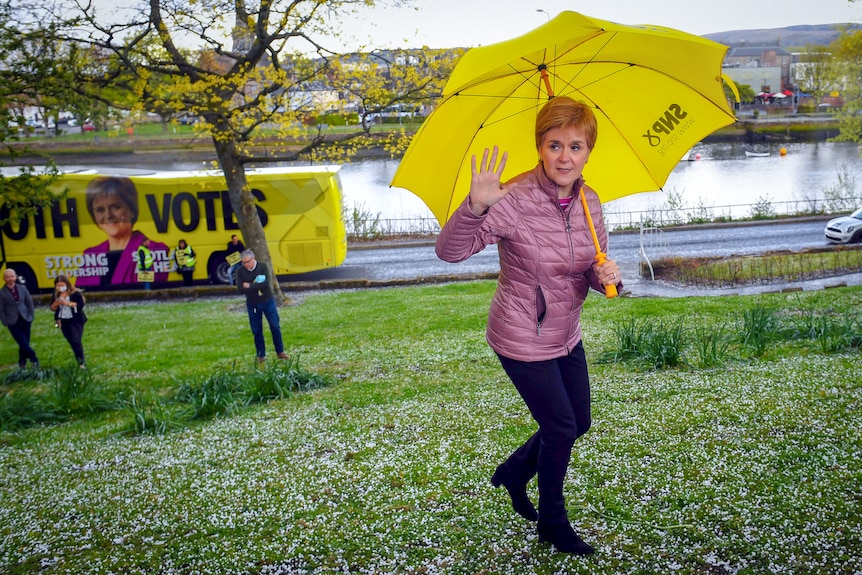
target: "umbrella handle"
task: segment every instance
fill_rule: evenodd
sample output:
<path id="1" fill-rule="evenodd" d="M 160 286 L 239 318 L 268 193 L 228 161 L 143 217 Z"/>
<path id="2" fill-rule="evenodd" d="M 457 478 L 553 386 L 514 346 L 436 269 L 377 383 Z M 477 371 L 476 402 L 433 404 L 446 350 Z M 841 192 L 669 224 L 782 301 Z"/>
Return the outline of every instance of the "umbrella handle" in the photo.
<path id="1" fill-rule="evenodd" d="M 607 256 L 601 249 L 600 243 L 598 239 L 592 219 L 587 201 L 583 189 L 580 193 L 581 200 L 586 218 L 592 237 L 596 251 L 595 259 L 598 265 L 600 266 L 607 262 Z M 614 298 L 618 296 L 618 292 L 615 284 L 604 285 L 607 298 Z"/>
<path id="2" fill-rule="evenodd" d="M 608 284 L 604 286 L 607 299 L 608 298 L 614 298 L 618 296 L 618 292 L 615 284 Z M 596 262 L 600 266 L 607 262 L 607 257 L 605 253 L 598 251 L 595 258 Z"/>

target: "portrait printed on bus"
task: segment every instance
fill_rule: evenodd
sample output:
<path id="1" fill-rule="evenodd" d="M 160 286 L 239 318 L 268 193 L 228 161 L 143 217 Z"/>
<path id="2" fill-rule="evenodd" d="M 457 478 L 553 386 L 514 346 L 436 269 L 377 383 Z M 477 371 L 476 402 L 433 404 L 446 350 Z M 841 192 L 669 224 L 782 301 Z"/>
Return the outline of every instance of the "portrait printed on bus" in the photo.
<path id="1" fill-rule="evenodd" d="M 85 264 L 79 272 L 77 286 L 98 286 L 137 283 L 138 250 L 146 236 L 134 227 L 139 215 L 138 191 L 129 177 L 101 176 L 91 180 L 86 187 L 86 207 L 93 221 L 106 235 L 105 241 L 84 250 Z M 166 244 L 152 240 L 149 247 L 155 258 L 154 281 L 158 283 L 167 281 L 171 265 L 170 249 Z"/>

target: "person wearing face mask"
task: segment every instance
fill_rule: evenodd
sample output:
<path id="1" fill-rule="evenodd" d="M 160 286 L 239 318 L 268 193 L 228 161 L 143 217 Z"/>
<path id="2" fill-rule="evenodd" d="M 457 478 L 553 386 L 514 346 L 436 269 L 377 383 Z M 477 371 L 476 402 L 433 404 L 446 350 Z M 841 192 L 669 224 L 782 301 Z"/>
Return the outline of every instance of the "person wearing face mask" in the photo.
<path id="1" fill-rule="evenodd" d="M 71 284 L 66 276 L 58 275 L 55 279 L 55 287 L 52 297 L 50 308 L 54 313 L 55 325 L 61 329 L 63 335 L 70 345 L 80 368 L 85 369 L 85 359 L 82 341 L 84 326 L 87 320 L 84 310 L 85 301 L 81 291 Z"/>
<path id="2" fill-rule="evenodd" d="M 607 250 L 607 234 L 603 224 L 601 204 L 596 192 L 586 185 L 582 172 L 597 141 L 597 122 L 593 112 L 587 104 L 559 96 L 551 99 L 537 114 L 534 135 L 540 162 L 531 170 L 502 183 L 501 179 L 508 155 L 486 149 L 478 167 L 476 155 L 472 159 L 472 177 L 469 194 L 446 223 L 436 242 L 436 253 L 443 261 L 461 262 L 491 244 L 497 244 L 500 260 L 500 275 L 488 316 L 486 338 L 539 428 L 496 469 L 491 478 L 492 485 L 507 489 L 514 512 L 530 521 L 537 521 L 538 540 L 550 543 L 560 552 L 582 555 L 592 554 L 595 549 L 580 538 L 569 522 L 563 489 L 574 442 L 591 427 L 590 386 L 580 321 L 581 310 L 590 289 L 604 294 L 607 285 L 620 285 L 620 269 L 614 261 L 596 262 L 596 250 L 581 199 L 585 199 L 603 252 Z M 537 476 L 538 510 L 528 495 L 527 486 Z"/>

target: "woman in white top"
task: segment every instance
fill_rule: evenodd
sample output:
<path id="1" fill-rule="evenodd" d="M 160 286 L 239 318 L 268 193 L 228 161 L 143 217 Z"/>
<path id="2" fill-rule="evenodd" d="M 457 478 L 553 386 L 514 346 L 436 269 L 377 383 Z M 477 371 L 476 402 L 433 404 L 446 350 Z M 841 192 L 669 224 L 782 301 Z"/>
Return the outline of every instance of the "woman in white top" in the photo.
<path id="1" fill-rule="evenodd" d="M 81 290 L 76 289 L 74 285 L 70 283 L 67 277 L 59 274 L 55 280 L 55 287 L 50 308 L 55 314 L 55 325 L 60 328 L 65 338 L 69 342 L 80 368 L 85 368 L 85 361 L 82 341 L 84 325 L 87 320 L 84 310 L 85 303 Z"/>

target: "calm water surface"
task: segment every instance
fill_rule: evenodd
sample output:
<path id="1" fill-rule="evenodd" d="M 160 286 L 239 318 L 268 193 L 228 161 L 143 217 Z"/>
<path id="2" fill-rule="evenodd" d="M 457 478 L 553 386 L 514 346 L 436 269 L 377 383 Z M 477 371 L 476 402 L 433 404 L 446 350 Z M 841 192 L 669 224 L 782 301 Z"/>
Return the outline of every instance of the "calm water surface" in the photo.
<path id="1" fill-rule="evenodd" d="M 779 144 L 754 146 L 740 143 L 726 144 L 701 144 L 692 149 L 689 161 L 680 162 L 670 176 L 663 192 L 641 193 L 609 202 L 605 206 L 606 216 L 610 219 L 622 214 L 638 222 L 640 214 L 667 208 L 670 195 L 679 196 L 685 209 L 709 210 L 712 216 L 749 214 L 750 205 L 766 200 L 772 203 L 799 202 L 801 210 L 813 200 L 823 200 L 825 189 L 838 185 L 839 174 L 849 176 L 849 181 L 855 184 L 855 197 L 862 197 L 862 162 L 859 145 L 852 143 Z M 422 201 L 405 189 L 388 187 L 398 165 L 398 160 L 374 160 L 345 165 L 341 172 L 347 209 L 356 207 L 385 219 L 406 219 L 433 216 Z M 770 152 L 770 157 L 746 157 L 745 150 Z M 782 146 L 788 150 L 784 157 L 778 153 Z"/>

